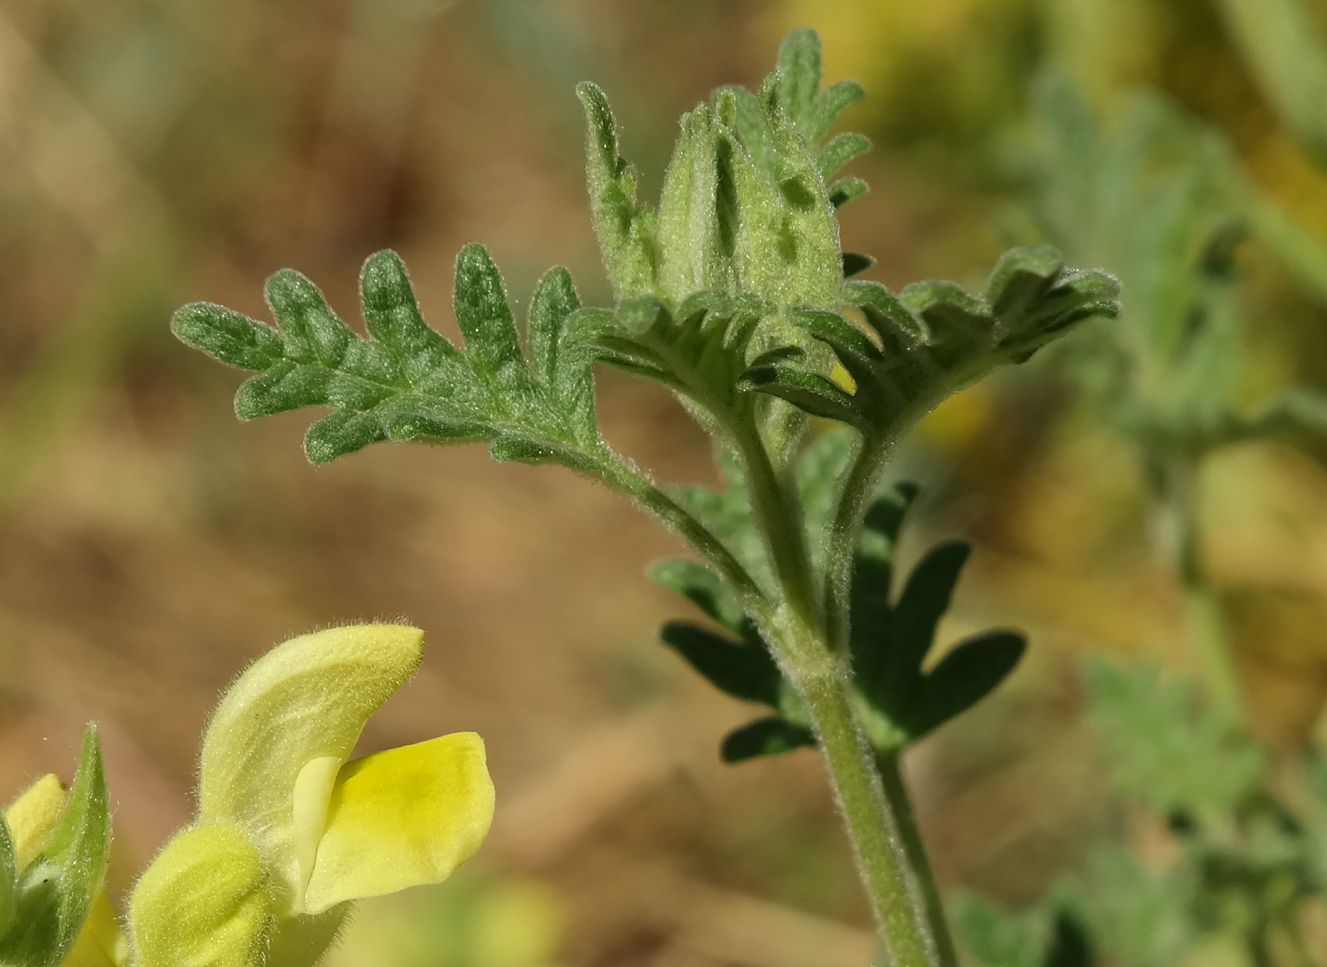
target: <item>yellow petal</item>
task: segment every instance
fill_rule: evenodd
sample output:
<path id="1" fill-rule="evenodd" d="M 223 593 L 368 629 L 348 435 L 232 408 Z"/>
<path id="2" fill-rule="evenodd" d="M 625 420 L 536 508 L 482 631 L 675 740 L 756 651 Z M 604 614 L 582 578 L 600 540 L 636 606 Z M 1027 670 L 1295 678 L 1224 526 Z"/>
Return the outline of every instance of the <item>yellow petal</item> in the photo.
<path id="1" fill-rule="evenodd" d="M 494 807 L 494 788 L 487 769 L 483 741 L 474 733 L 459 733 L 367 756 L 344 765 L 338 775 L 305 897 L 305 909 L 312 914 L 347 900 L 390 894 L 409 887 L 440 882 L 477 850 L 490 828 Z"/>
<path id="2" fill-rule="evenodd" d="M 63 962 L 61 967 L 122 967 L 127 961 L 127 942 L 120 929 L 113 906 L 103 888 L 95 896 L 88 917 L 74 946 Z"/>
<path id="3" fill-rule="evenodd" d="M 35 782 L 10 805 L 4 814 L 14 841 L 18 871 L 25 869 L 44 848 L 62 810 L 66 793 L 57 775 L 48 774 Z"/>
<path id="4" fill-rule="evenodd" d="M 267 863 L 283 878 L 293 903 L 302 887 L 293 828 L 292 805 L 297 778 L 310 760 L 329 757 L 342 764 L 349 758 L 366 720 L 415 671 L 421 656 L 423 634 L 417 629 L 392 624 L 335 628 L 295 638 L 273 649 L 247 669 L 224 696 L 207 729 L 200 760 L 199 816 L 204 820 L 224 819 L 238 822 L 250 833 Z"/>
<path id="5" fill-rule="evenodd" d="M 268 876 L 257 848 L 243 829 L 233 823 L 217 822 L 196 826 L 179 833 L 149 866 L 134 889 L 128 906 L 134 967 L 262 967 L 274 923 Z"/>

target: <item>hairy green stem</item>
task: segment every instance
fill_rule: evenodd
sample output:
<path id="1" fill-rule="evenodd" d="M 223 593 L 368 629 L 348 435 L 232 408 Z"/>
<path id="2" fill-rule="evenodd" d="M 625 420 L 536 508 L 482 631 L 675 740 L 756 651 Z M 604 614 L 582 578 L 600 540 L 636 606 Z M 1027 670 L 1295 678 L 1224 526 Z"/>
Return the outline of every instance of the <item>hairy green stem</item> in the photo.
<path id="1" fill-rule="evenodd" d="M 820 624 L 800 508 L 790 488 L 782 485 L 755 430 L 739 439 L 756 517 L 764 532 L 788 608 L 769 637 L 786 674 L 803 697 L 817 735 L 843 825 L 853 845 L 854 857 L 893 967 L 955 967 L 957 960 L 901 776 L 895 771 L 892 783 L 882 779 L 874 754 L 856 718 L 851 702 L 852 674 L 843 651 L 835 653 L 825 626 Z M 870 472 L 876 480 L 882 467 L 877 465 Z M 859 527 L 860 510 L 853 517 Z"/>
<path id="2" fill-rule="evenodd" d="M 858 869 L 892 967 L 956 967 L 951 943 L 937 939 L 931 924 L 944 921 L 942 912 L 929 910 L 928 891 L 910 853 L 904 827 L 913 823 L 908 803 L 899 786 L 891 797 L 875 767 L 874 756 L 857 724 L 848 697 L 847 672 L 819 671 L 808 674 L 792 673 L 816 729 L 841 819 L 852 843 Z M 824 653 L 823 642 L 809 642 L 809 648 Z M 838 659 L 830 658 L 824 665 L 838 666 Z"/>
<path id="3" fill-rule="evenodd" d="M 586 470 L 598 480 L 629 497 L 685 540 L 735 586 L 745 603 L 751 607 L 764 604 L 765 596 L 747 570 L 718 537 L 644 474 L 619 459 L 615 458 Z"/>
<path id="4" fill-rule="evenodd" d="M 804 627 L 818 627 L 820 619 L 820 609 L 816 601 L 801 507 L 793 488 L 783 486 L 754 423 L 745 422 L 733 434 L 746 471 L 754 516 L 765 538 L 785 602 Z"/>
<path id="5" fill-rule="evenodd" d="M 825 588 L 826 638 L 832 650 L 846 654 L 850 627 L 850 602 L 853 560 L 859 533 L 868 502 L 875 491 L 891 448 L 882 439 L 868 438 L 860 443 L 844 481 L 825 545 Z"/>
<path id="6" fill-rule="evenodd" d="M 877 767 L 882 779 L 886 798 L 895 812 L 909 864 L 920 886 L 932 935 L 935 940 L 940 962 L 946 964 L 957 964 L 958 957 L 932 867 L 916 821 L 902 772 L 899 752 L 877 756 Z"/>

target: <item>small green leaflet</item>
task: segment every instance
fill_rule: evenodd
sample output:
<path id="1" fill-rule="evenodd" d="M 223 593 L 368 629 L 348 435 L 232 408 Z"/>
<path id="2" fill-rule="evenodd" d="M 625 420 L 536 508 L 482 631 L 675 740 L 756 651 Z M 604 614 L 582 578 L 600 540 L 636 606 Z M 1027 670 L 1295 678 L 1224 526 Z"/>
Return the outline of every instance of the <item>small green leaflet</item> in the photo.
<path id="1" fill-rule="evenodd" d="M 197 302 L 176 312 L 171 328 L 180 340 L 230 365 L 260 372 L 240 387 L 235 400 L 236 415 L 246 420 L 309 406 L 328 406 L 334 411 L 309 427 L 304 446 L 310 461 L 319 465 L 381 440 L 443 443 L 487 440 L 495 459 L 559 463 L 581 470 L 609 459 L 596 424 L 590 360 L 572 344 L 566 320 L 581 306 L 569 274 L 559 267 L 549 271 L 537 285 L 529 311 L 527 352 L 523 354 L 500 274 L 484 248 L 471 244 L 457 257 L 454 306 L 466 344 L 463 352 L 425 323 L 403 262 L 390 250 L 368 258 L 361 277 L 363 314 L 369 335 L 361 338 L 333 313 L 320 291 L 306 277 L 287 269 L 270 278 L 265 294 L 277 325 L 275 329 L 222 306 Z"/>
<path id="2" fill-rule="evenodd" d="M 7 930 L 0 919 L 0 964 L 28 967 L 58 967 L 74 944 L 103 880 L 107 864 L 111 832 L 109 801 L 96 727 L 89 726 L 84 738 L 77 772 L 60 816 L 45 847 L 26 870 L 14 871 L 11 849 L 8 864 L 14 882 L 12 915 Z M 9 838 L 7 825 L 2 835 L 7 844 Z"/>

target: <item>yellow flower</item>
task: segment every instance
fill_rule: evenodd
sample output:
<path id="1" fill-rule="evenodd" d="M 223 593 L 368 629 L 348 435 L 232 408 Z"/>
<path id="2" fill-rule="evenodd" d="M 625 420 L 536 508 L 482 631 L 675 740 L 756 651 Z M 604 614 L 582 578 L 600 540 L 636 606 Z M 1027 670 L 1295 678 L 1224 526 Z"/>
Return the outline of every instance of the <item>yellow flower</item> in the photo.
<path id="1" fill-rule="evenodd" d="M 481 845 L 493 817 L 494 794 L 481 738 L 472 733 L 458 733 L 350 760 L 367 718 L 412 675 L 421 658 L 423 636 L 420 630 L 391 624 L 330 629 L 296 638 L 275 648 L 244 672 L 222 699 L 205 734 L 200 767 L 198 822 L 168 844 L 139 882 L 130 904 L 135 967 L 176 967 L 193 964 L 221 967 L 295 967 L 314 963 L 334 938 L 352 900 L 392 893 L 413 886 L 441 882 Z"/>

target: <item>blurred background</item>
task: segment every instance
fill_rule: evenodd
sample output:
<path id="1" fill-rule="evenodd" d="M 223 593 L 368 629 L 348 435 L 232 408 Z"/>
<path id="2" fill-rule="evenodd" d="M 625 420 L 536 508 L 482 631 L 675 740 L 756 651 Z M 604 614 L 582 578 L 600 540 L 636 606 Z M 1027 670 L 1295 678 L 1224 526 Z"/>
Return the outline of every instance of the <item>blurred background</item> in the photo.
<path id="1" fill-rule="evenodd" d="M 716 743 L 744 714 L 653 643 L 658 622 L 687 612 L 643 577 L 645 565 L 681 546 L 619 499 L 558 469 L 492 464 L 482 448 L 377 447 L 315 471 L 299 452 L 305 413 L 240 425 L 229 410 L 238 377 L 172 341 L 167 320 L 187 300 L 217 301 L 264 319 L 263 279 L 287 264 L 307 273 L 354 324 L 358 268 L 370 252 L 391 246 L 411 265 L 427 317 L 449 335 L 452 257 L 469 240 L 489 246 L 518 305 L 551 263 L 568 265 L 588 302 L 608 298 L 585 204 L 576 80 L 593 78 L 610 94 L 649 198 L 657 191 L 678 115 L 720 83 L 759 84 L 788 29 L 811 25 L 823 34 L 827 80 L 860 79 L 869 95 L 844 121 L 876 142 L 854 169 L 873 190 L 843 212 L 844 248 L 877 256 L 867 275 L 895 286 L 930 276 L 977 283 L 1007 243 L 1052 240 L 1074 260 L 1121 274 L 1127 315 L 951 401 L 921 428 L 897 471 L 925 488 L 904 557 L 945 536 L 977 544 L 948 631 L 1009 624 L 1030 633 L 1031 653 L 1009 686 L 917 749 L 908 762 L 922 823 L 945 889 L 1027 909 L 1108 842 L 1166 863 L 1165 826 L 1117 792 L 1111 758 L 1084 707 L 1088 656 L 1159 662 L 1177 676 L 1202 673 L 1192 641 L 1213 614 L 1254 738 L 1274 765 L 1313 753 L 1327 682 L 1327 474 L 1313 389 L 1327 383 L 1327 51 L 1327 7 L 1315 0 L 953 0 L 746 0 L 331 0 L 322 4 L 20 1 L 0 5 L 0 791 L 73 766 L 84 722 L 100 721 L 116 813 L 114 888 L 121 892 L 169 832 L 187 820 L 197 740 L 220 688 L 275 641 L 324 624 L 403 615 L 430 635 L 423 672 L 369 724 L 366 750 L 468 728 L 485 735 L 500 802 L 492 838 L 479 858 L 446 886 L 364 906 L 334 963 L 422 967 L 540 967 L 620 964 L 850 967 L 872 958 L 871 928 L 817 758 L 806 752 L 725 768 Z M 706 440 L 665 393 L 604 372 L 598 398 L 608 439 L 668 482 L 712 482 Z"/>

